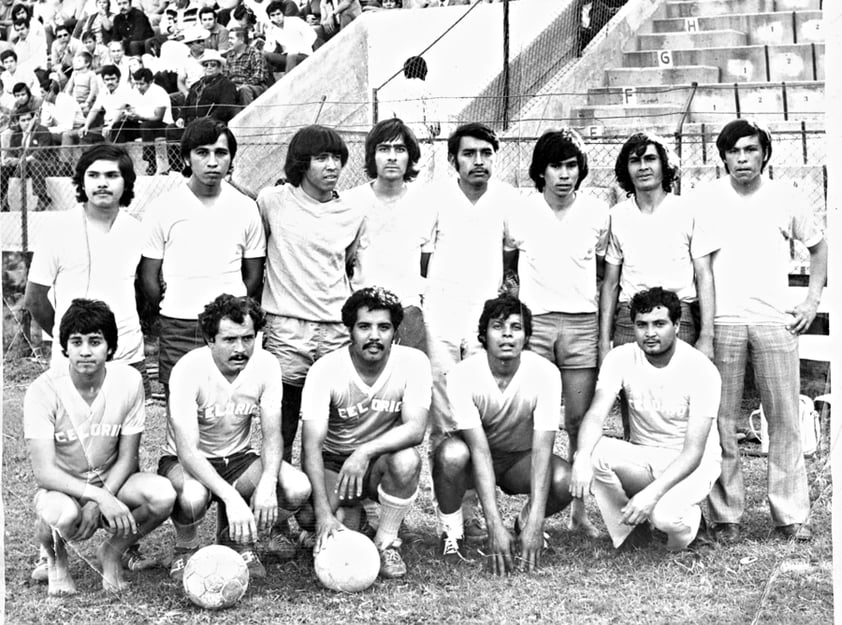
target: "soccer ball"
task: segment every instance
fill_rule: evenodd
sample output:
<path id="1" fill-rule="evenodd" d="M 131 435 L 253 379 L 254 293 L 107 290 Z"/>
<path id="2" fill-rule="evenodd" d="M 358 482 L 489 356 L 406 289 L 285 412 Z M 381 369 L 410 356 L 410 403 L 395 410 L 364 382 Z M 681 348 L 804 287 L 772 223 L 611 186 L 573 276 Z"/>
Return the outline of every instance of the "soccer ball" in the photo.
<path id="1" fill-rule="evenodd" d="M 242 598 L 248 588 L 249 576 L 247 567 L 241 556 L 231 548 L 221 545 L 210 545 L 199 550 L 191 556 L 185 567 L 183 575 L 183 583 L 186 595 L 193 604 L 208 609 L 223 609 L 233 605 Z"/>
<path id="2" fill-rule="evenodd" d="M 380 567 L 380 555 L 374 543 L 364 535 L 356 531 L 345 529 L 334 534 L 324 547 L 315 555 L 314 564 L 316 575 L 321 583 L 327 588 L 335 591 L 358 592 L 369 588 L 378 575 Z"/>

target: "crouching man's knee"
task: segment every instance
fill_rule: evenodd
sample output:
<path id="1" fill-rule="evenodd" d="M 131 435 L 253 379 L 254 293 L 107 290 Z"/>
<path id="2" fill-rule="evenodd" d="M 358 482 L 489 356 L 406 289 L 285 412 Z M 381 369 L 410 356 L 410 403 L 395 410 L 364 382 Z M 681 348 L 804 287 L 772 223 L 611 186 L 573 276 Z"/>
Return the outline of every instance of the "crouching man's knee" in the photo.
<path id="1" fill-rule="evenodd" d="M 306 503 L 310 496 L 312 488 L 309 480 L 306 474 L 284 461 L 281 465 L 279 473 L 279 504 L 284 508 L 290 510 L 297 510 Z"/>

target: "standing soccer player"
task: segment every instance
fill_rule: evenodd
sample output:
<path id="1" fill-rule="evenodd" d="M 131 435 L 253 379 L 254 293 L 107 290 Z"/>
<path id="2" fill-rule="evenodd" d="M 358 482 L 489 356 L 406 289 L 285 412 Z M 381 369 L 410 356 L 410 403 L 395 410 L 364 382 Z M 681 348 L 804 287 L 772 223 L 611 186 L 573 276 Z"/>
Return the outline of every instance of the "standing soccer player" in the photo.
<path id="1" fill-rule="evenodd" d="M 24 401 L 24 435 L 38 488 L 34 500 L 36 516 L 36 541 L 47 554 L 48 592 L 50 596 L 74 594 L 76 589 L 68 567 L 66 541 L 88 540 L 100 527 L 112 534 L 99 548 L 97 554 L 102 570 L 102 585 L 105 590 L 117 592 L 126 589 L 120 560 L 124 551 L 163 522 L 172 510 L 175 493 L 167 481 L 155 475 L 138 471 L 138 452 L 145 419 L 144 396 L 140 373 L 122 363 L 109 362 L 118 347 L 118 331 L 115 317 L 106 304 L 97 300 L 75 299 L 68 306 L 59 324 L 59 342 L 67 359 L 65 366 L 52 368 L 37 378 L 28 389 Z"/>
<path id="2" fill-rule="evenodd" d="M 511 266 L 519 275 L 519 297 L 532 310 L 532 335 L 529 342 L 531 350 L 553 362 L 561 371 L 565 421 L 569 444 L 569 462 L 576 454 L 579 425 L 592 400 L 597 377 L 599 332 L 597 294 L 597 274 L 602 273 L 609 226 L 608 207 L 603 202 L 577 191 L 588 173 L 588 159 L 581 137 L 571 129 L 546 132 L 535 145 L 529 173 L 540 195 L 509 214 L 507 221 L 507 246 L 517 251 L 510 257 Z M 599 533 L 588 519 L 583 499 L 574 499 L 571 505 L 571 528 L 581 528 L 592 537 Z"/>
<path id="3" fill-rule="evenodd" d="M 351 285 L 354 290 L 366 287 L 381 286 L 396 294 L 403 305 L 404 314 L 398 339 L 400 344 L 426 351 L 426 341 L 421 304 L 423 281 L 420 271 L 422 242 L 428 237 L 432 226 L 430 218 L 432 213 L 419 201 L 423 196 L 410 184 L 418 174 L 417 166 L 420 158 L 419 144 L 411 129 L 398 118 L 378 122 L 367 135 L 365 145 L 365 171 L 371 181 L 347 191 L 344 196 L 349 205 L 360 208 L 364 211 L 364 220 L 357 249 Z"/>
<path id="4" fill-rule="evenodd" d="M 668 535 L 667 549 L 682 550 L 698 539 L 697 545 L 710 544 L 699 504 L 706 498 L 719 474 L 721 459 L 718 434 L 713 422 L 718 408 L 720 379 L 715 367 L 706 356 L 677 339 L 682 307 L 676 294 L 657 287 L 636 294 L 631 301 L 631 315 L 636 341 L 616 348 L 607 355 L 600 370 L 596 394 L 581 426 L 578 453 L 573 463 L 571 490 L 574 496 L 582 496 L 591 486 L 615 548 L 620 546 L 636 531 L 638 546 L 649 534 L 649 523 Z M 629 398 L 631 434 L 630 442 L 602 437 L 603 424 L 621 388 Z"/>
<path id="5" fill-rule="evenodd" d="M 321 357 L 348 344 L 348 331 L 342 322 L 341 307 L 351 293 L 349 275 L 363 218 L 363 210 L 347 203 L 335 190 L 340 174 L 348 159 L 348 149 L 339 134 L 325 127 L 313 125 L 299 130 L 290 141 L 285 164 L 286 184 L 261 190 L 257 201 L 268 241 L 266 274 L 261 305 L 267 313 L 264 347 L 279 359 L 283 371 L 284 395 L 282 426 L 285 460 L 290 461 L 299 421 L 302 389 L 308 370 Z"/>
<path id="6" fill-rule="evenodd" d="M 461 534 L 463 526 L 461 502 L 467 488 L 473 484 L 479 494 L 487 523 L 490 566 L 495 574 L 506 574 L 513 569 L 515 538 L 519 539 L 521 560 L 529 571 L 538 565 L 547 540 L 543 531 L 544 519 L 566 507 L 571 501 L 569 489 L 570 464 L 552 453 L 560 418 L 561 382 L 558 368 L 544 358 L 526 350 L 532 331 L 532 315 L 528 308 L 514 297 L 506 295 L 485 302 L 477 329 L 478 339 L 486 350 L 458 363 L 447 376 L 447 392 L 458 434 L 446 438 L 437 449 L 437 470 L 434 481 L 439 517 L 443 525 L 442 552 L 446 561 L 464 560 Z M 515 522 L 514 536 L 504 527 L 497 503 L 495 489 L 498 485 L 505 494 L 530 494 Z"/>
<path id="7" fill-rule="evenodd" d="M 184 356 L 173 368 L 165 452 L 159 462 L 158 473 L 169 479 L 178 494 L 172 517 L 177 536 L 169 575 L 180 580 L 187 560 L 199 547 L 198 527 L 212 500 L 218 503 L 217 543 L 231 546 L 240 553 L 253 577 L 265 577 L 265 570 L 255 551 L 258 530 L 269 530 L 276 523 L 293 515 L 310 494 L 310 486 L 304 474 L 282 460 L 280 417 L 282 394 L 280 365 L 272 355 L 255 347 L 256 334 L 263 328 L 264 314 L 252 298 L 222 294 L 208 304 L 198 318 L 208 345 Z M 261 455 L 250 446 L 251 425 L 254 418 L 259 419 L 262 436 Z M 294 546 L 280 537 L 274 537 L 276 555 L 291 557 L 295 554 Z"/>
<path id="8" fill-rule="evenodd" d="M 386 579 L 405 576 L 406 567 L 395 544 L 400 525 L 417 496 L 422 459 L 414 447 L 422 442 L 425 433 L 431 392 L 431 376 L 428 359 L 419 350 L 392 344 L 403 315 L 401 303 L 395 295 L 381 288 L 366 288 L 354 293 L 342 307 L 342 318 L 351 335 L 351 345 L 325 356 L 313 365 L 307 377 L 302 398 L 304 468 L 312 484 L 316 536 L 315 551 L 322 549 L 333 534 L 345 528 L 336 513 L 339 507 L 353 507 L 366 497 L 380 502 L 380 521 L 374 540 L 381 557 L 380 575 Z M 306 525 L 303 513 L 298 519 Z"/>
<path id="9" fill-rule="evenodd" d="M 197 319 L 204 302 L 208 302 L 221 292 L 257 297 L 262 281 L 266 242 L 259 215 L 253 201 L 225 182 L 237 150 L 237 142 L 232 132 L 222 123 L 209 118 L 201 118 L 189 124 L 183 134 L 180 147 L 184 165 L 185 184 L 158 197 L 148 209 L 143 221 L 146 235 L 139 272 L 143 290 L 153 306 L 160 304 L 159 378 L 168 395 L 170 372 L 177 361 L 190 350 L 204 345 L 205 341 Z"/>
<path id="10" fill-rule="evenodd" d="M 505 214 L 522 201 L 511 185 L 491 179 L 499 142 L 493 131 L 483 124 L 469 123 L 459 127 L 448 137 L 448 159 L 457 176 L 429 186 L 424 192 L 424 201 L 435 214 L 432 238 L 425 244 L 421 267 L 427 279 L 423 305 L 428 350 L 433 375 L 430 444 L 434 480 L 438 469 L 436 450 L 441 442 L 457 430 L 448 406 L 445 388 L 445 375 L 460 361 L 481 350 L 474 326 L 486 300 L 497 295 L 503 276 L 503 246 Z M 466 535 L 470 541 L 483 541 L 486 536 L 480 520 L 470 509 L 475 497 L 466 499 Z"/>
<path id="11" fill-rule="evenodd" d="M 784 537 L 809 540 L 812 533 L 806 524 L 810 507 L 807 479 L 801 444 L 799 413 L 800 378 L 799 374 L 798 335 L 806 331 L 815 317 L 827 275 L 827 247 L 820 224 L 800 193 L 762 176 L 773 152 L 770 132 L 752 121 L 740 118 L 725 125 L 717 139 L 717 148 L 729 175 L 698 191 L 693 197 L 710 228 L 720 233 L 723 242 L 712 263 L 716 289 L 714 360 L 723 381 L 718 423 L 723 452 L 722 474 L 708 499 L 716 537 L 724 542 L 740 541 L 745 495 L 736 435 L 747 360 L 750 356 L 760 396 L 769 425 L 768 500 L 776 533 Z M 791 241 L 800 240 L 810 252 L 809 287 L 805 301 L 797 302 L 787 295 Z"/>

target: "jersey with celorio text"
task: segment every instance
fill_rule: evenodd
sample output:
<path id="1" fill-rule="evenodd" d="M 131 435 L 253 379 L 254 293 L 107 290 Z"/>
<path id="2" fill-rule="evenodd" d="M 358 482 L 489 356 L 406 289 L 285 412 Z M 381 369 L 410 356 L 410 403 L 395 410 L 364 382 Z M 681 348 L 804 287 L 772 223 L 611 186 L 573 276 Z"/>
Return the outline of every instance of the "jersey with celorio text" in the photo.
<path id="1" fill-rule="evenodd" d="M 363 381 L 352 362 L 349 349 L 344 348 L 331 353 L 317 361 L 309 371 L 302 393 L 301 420 L 328 420 L 328 430 L 323 446 L 323 452 L 349 456 L 360 445 L 375 439 L 401 423 L 403 411 L 429 409 L 431 398 L 431 371 L 429 361 L 420 350 L 393 344 L 386 367 L 371 387 Z"/>

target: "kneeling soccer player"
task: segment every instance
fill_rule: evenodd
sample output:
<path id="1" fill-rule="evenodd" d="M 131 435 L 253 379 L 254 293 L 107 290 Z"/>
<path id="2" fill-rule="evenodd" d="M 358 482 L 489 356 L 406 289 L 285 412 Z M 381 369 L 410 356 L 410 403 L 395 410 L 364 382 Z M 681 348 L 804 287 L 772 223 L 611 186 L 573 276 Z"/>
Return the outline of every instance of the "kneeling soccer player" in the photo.
<path id="1" fill-rule="evenodd" d="M 428 358 L 418 350 L 392 343 L 403 316 L 403 309 L 398 297 L 379 287 L 361 289 L 350 296 L 342 308 L 342 318 L 350 333 L 351 345 L 335 351 L 317 361 L 308 373 L 302 395 L 302 406 L 304 467 L 313 485 L 312 502 L 316 528 L 315 553 L 324 548 L 334 533 L 346 529 L 336 514 L 339 508 L 358 506 L 361 499 L 370 498 L 379 501 L 381 508 L 380 520 L 374 542 L 381 554 L 380 577 L 395 578 L 405 575 L 406 567 L 395 545 L 399 528 L 417 495 L 422 460 L 414 447 L 422 442 L 426 427 L 431 396 L 431 373 Z M 303 511 L 298 520 L 306 527 Z"/>
<path id="2" fill-rule="evenodd" d="M 305 474 L 282 460 L 281 417 L 282 385 L 281 368 L 276 358 L 262 349 L 255 349 L 256 334 L 264 326 L 264 314 L 256 302 L 248 297 L 223 294 L 207 305 L 198 318 L 207 346 L 187 352 L 176 364 L 171 373 L 166 454 L 159 461 L 158 472 L 172 482 L 177 494 L 172 520 L 176 531 L 176 542 L 170 572 L 171 577 L 180 579 L 189 556 L 199 548 L 198 527 L 212 499 L 218 502 L 217 542 L 231 547 L 240 553 L 247 565 L 251 577 L 264 577 L 266 572 L 254 549 L 259 529 L 266 530 L 289 518 L 310 495 L 310 486 Z M 249 446 L 252 418 L 259 418 L 262 434 L 261 455 Z M 293 544 L 287 549 L 275 548 L 281 556 L 295 555 Z M 272 537 L 271 544 L 289 540 L 280 535 Z"/>
<path id="3" fill-rule="evenodd" d="M 497 505 L 495 489 L 498 484 L 506 494 L 528 493 L 530 497 L 516 520 L 514 532 L 519 535 L 523 564 L 529 571 L 538 565 L 545 543 L 543 525 L 545 517 L 564 509 L 572 499 L 569 490 L 570 464 L 551 452 L 560 420 L 561 380 L 558 368 L 547 360 L 525 349 L 532 332 L 531 311 L 517 299 L 509 295 L 486 301 L 479 321 L 478 338 L 485 350 L 456 365 L 447 377 L 447 394 L 459 433 L 444 440 L 433 457 L 433 477 L 442 528 L 442 552 L 446 561 L 463 561 L 461 499 L 472 481 L 479 494 L 488 527 L 488 543 L 492 572 L 503 575 L 513 569 L 514 536 L 504 527 Z"/>
<path id="4" fill-rule="evenodd" d="M 721 452 L 716 421 L 719 403 L 721 382 L 716 367 L 703 353 L 677 338 L 682 306 L 676 294 L 657 287 L 636 294 L 631 300 L 630 311 L 636 342 L 619 346 L 608 353 L 600 370 L 595 397 L 580 427 L 578 452 L 574 462 L 571 490 L 574 496 L 582 496 L 593 485 L 594 494 L 615 548 L 623 544 L 638 525 L 645 540 L 650 524 L 668 535 L 667 549 L 685 549 L 698 537 L 696 545 L 710 544 L 699 505 L 707 496 L 720 474 Z M 625 390 L 629 401 L 630 442 L 602 438 L 603 423 L 621 389 Z"/>
<path id="5" fill-rule="evenodd" d="M 124 363 L 108 362 L 116 351 L 118 331 L 114 315 L 105 303 L 97 300 L 74 299 L 60 321 L 59 338 L 63 354 L 68 358 L 67 366 L 49 370 L 37 378 L 27 390 L 24 401 L 24 433 L 38 488 L 34 501 L 37 518 L 35 539 L 47 553 L 48 595 L 74 594 L 76 589 L 68 568 L 66 541 L 88 540 L 100 527 L 112 534 L 98 549 L 103 589 L 117 592 L 125 588 L 120 557 L 125 550 L 162 523 L 172 511 L 175 493 L 168 481 L 156 475 L 138 471 L 138 452 L 145 419 L 144 394 L 140 372 Z"/>

